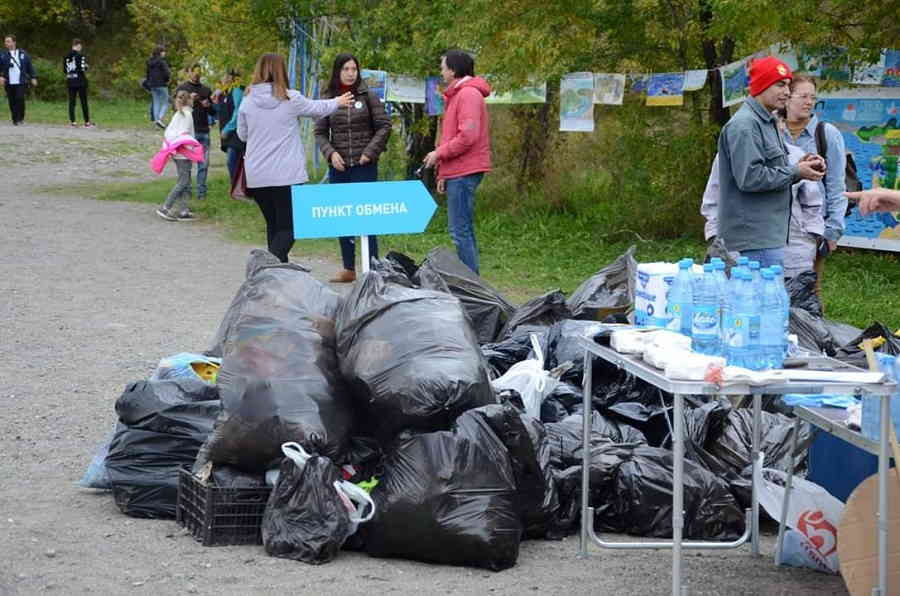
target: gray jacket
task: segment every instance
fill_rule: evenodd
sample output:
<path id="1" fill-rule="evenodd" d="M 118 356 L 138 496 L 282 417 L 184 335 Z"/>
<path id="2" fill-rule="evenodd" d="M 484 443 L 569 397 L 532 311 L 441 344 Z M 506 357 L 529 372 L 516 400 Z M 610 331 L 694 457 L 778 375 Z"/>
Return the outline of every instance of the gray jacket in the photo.
<path id="1" fill-rule="evenodd" d="M 237 132 L 239 138 L 247 143 L 245 155 L 245 174 L 248 188 L 279 186 L 288 186 L 307 182 L 306 157 L 300 133 L 298 118 L 303 116 L 317 119 L 332 114 L 338 107 L 337 99 L 319 100 L 309 100 L 295 90 L 288 90 L 289 99 L 282 100 L 272 96 L 272 84 L 260 83 L 250 87 L 239 108 Z"/>
<path id="2" fill-rule="evenodd" d="M 720 198 L 718 208 L 719 234 L 729 249 L 737 251 L 782 247 L 787 246 L 791 211 L 791 185 L 800 179 L 798 165 L 789 165 L 787 148 L 777 128 L 777 120 L 755 99 L 749 97 L 722 130 L 718 143 Z"/>

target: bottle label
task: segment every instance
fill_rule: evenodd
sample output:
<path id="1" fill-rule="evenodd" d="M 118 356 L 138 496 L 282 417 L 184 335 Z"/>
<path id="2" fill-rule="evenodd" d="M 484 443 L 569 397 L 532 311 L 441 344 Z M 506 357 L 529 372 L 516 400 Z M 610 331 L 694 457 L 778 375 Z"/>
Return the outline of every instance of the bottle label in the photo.
<path id="1" fill-rule="evenodd" d="M 761 317 L 758 315 L 753 315 L 749 317 L 749 329 L 750 345 L 759 345 L 760 335 Z"/>
<path id="2" fill-rule="evenodd" d="M 695 305 L 693 309 L 692 318 L 692 335 L 697 336 L 708 336 L 713 337 L 718 335 L 719 331 L 719 310 L 717 306 L 703 305 L 699 306 Z"/>
<path id="3" fill-rule="evenodd" d="M 729 346 L 735 348 L 743 348 L 748 347 L 753 344 L 752 335 L 752 316 L 740 313 L 734 313 L 731 317 L 730 333 L 728 339 Z M 758 339 L 759 330 L 757 320 L 756 331 L 756 336 Z"/>

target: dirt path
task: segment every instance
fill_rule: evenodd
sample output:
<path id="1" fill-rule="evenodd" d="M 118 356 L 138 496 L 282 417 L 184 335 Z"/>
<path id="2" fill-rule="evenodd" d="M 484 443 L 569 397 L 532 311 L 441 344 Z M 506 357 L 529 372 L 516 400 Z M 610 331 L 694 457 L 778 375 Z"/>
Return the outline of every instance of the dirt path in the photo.
<path id="1" fill-rule="evenodd" d="M 147 377 L 161 357 L 180 351 L 205 349 L 242 278 L 249 247 L 226 242 L 212 226 L 167 223 L 157 218 L 148 205 L 92 201 L 73 196 L 40 194 L 42 186 L 146 176 L 149 151 L 158 143 L 158 131 L 79 130 L 53 126 L 0 124 L 0 152 L 5 158 L 0 203 L 0 519 L 0 596 L 39 594 L 330 594 L 631 594 L 667 594 L 672 563 L 668 553 L 607 551 L 576 560 L 577 540 L 523 542 L 518 566 L 502 573 L 371 558 L 357 553 L 344 553 L 333 563 L 318 567 L 267 557 L 261 547 L 201 547 L 173 521 L 138 520 L 121 515 L 109 494 L 75 487 L 94 449 L 114 424 L 113 403 L 127 382 Z M 687 555 L 685 576 L 693 594 L 846 595 L 841 579 L 803 570 L 774 568 L 771 561 L 772 538 L 764 537 L 765 558 L 752 559 L 745 550 Z M 303 261 L 322 277 L 332 272 L 336 262 Z"/>

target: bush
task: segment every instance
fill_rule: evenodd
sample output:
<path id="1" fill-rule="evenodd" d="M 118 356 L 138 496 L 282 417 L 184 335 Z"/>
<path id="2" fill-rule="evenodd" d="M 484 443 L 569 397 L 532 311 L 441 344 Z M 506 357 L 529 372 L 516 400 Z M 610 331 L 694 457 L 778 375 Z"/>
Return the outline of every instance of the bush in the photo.
<path id="1" fill-rule="evenodd" d="M 56 61 L 32 56 L 32 60 L 38 80 L 38 86 L 32 90 L 35 98 L 42 101 L 56 101 L 68 98 L 66 77 L 63 71 L 62 61 L 62 57 Z"/>

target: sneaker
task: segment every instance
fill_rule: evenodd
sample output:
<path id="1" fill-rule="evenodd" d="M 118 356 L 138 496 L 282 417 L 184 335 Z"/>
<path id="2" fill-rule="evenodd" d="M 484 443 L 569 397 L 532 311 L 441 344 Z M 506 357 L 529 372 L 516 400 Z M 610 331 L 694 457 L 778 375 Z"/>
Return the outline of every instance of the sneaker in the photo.
<path id="1" fill-rule="evenodd" d="M 329 279 L 329 282 L 334 283 L 350 283 L 356 281 L 356 273 L 352 270 L 343 269 L 337 272 L 333 278 Z"/>
<path id="2" fill-rule="evenodd" d="M 93 128 L 97 125 L 91 122 L 87 122 L 84 124 L 84 128 Z M 74 127 L 74 124 L 73 125 Z"/>
<path id="3" fill-rule="evenodd" d="M 156 210 L 156 214 L 161 218 L 168 221 L 177 221 L 177 218 L 172 215 L 166 208 L 161 207 Z"/>
<path id="4" fill-rule="evenodd" d="M 76 127 L 78 126 L 76 122 L 71 122 L 70 125 L 72 127 Z"/>
<path id="5" fill-rule="evenodd" d="M 154 120 L 154 124 L 161 129 L 163 129 L 163 131 L 166 127 L 164 123 L 159 119 L 155 121 Z"/>
<path id="6" fill-rule="evenodd" d="M 196 199 L 196 200 L 201 201 L 205 201 L 207 197 L 204 193 L 203 195 L 198 195 Z"/>
<path id="7" fill-rule="evenodd" d="M 177 216 L 177 221 L 181 222 L 188 221 L 194 221 L 196 218 L 193 213 L 189 211 L 186 211 L 181 213 L 181 214 Z"/>

